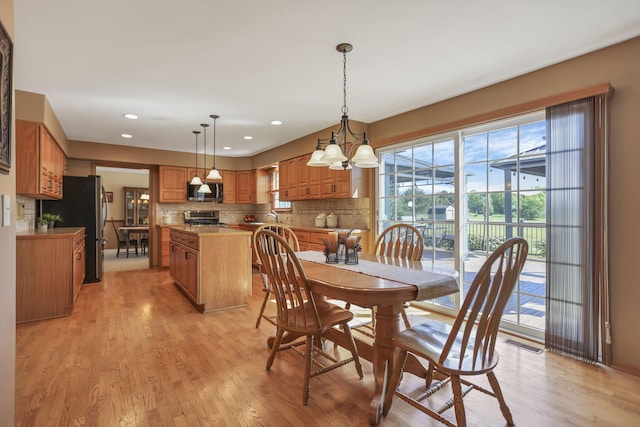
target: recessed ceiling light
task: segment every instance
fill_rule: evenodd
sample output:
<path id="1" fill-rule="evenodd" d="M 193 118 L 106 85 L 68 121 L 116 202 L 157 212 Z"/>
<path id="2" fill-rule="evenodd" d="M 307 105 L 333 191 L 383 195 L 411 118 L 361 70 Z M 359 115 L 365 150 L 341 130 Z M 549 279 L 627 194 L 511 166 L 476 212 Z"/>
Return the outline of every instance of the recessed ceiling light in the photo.
<path id="1" fill-rule="evenodd" d="M 252 136 L 246 135 L 248 136 L 244 136 L 243 139 L 248 140 L 252 140 L 253 138 Z"/>
<path id="2" fill-rule="evenodd" d="M 223 150 L 231 150 L 231 147 L 227 146 L 225 146 L 224 145 Z"/>
<path id="3" fill-rule="evenodd" d="M 270 124 L 275 125 L 280 125 L 283 123 L 279 120 L 274 120 L 270 122 L 272 123 Z"/>
<path id="4" fill-rule="evenodd" d="M 128 113 L 127 114 L 123 114 L 123 118 L 124 117 L 128 119 L 135 120 L 139 118 L 137 115 Z"/>
<path id="5" fill-rule="evenodd" d="M 130 138 L 132 138 L 132 136 L 133 135 L 124 133 L 120 135 L 122 136 L 121 137 L 129 139 Z"/>

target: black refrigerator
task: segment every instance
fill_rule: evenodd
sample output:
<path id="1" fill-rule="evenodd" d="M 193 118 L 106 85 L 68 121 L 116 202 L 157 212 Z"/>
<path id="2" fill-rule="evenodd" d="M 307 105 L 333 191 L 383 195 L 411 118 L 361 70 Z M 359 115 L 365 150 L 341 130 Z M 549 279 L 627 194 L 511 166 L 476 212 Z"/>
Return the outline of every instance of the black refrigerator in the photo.
<path id="1" fill-rule="evenodd" d="M 105 191 L 101 184 L 100 176 L 91 175 L 86 177 L 63 176 L 63 200 L 44 200 L 40 202 L 38 217 L 43 213 L 59 214 L 62 218 L 62 222 L 55 223 L 57 226 L 68 227 L 85 227 L 86 237 L 86 267 L 84 283 L 99 282 L 103 274 L 103 248 L 104 228 L 107 215 L 107 203 Z"/>

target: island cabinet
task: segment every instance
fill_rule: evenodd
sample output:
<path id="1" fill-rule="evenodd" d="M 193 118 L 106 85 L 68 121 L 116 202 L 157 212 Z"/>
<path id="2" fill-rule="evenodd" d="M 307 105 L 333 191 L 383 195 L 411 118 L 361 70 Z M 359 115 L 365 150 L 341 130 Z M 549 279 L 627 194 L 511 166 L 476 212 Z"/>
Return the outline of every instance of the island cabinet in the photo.
<path id="1" fill-rule="evenodd" d="M 85 227 L 64 228 L 60 227 L 41 231 L 17 232 L 16 237 L 16 322 L 21 323 L 70 315 L 80 291 L 85 275 Z"/>
<path id="2" fill-rule="evenodd" d="M 16 120 L 16 194 L 41 199 L 62 199 L 62 182 L 65 171 L 65 155 L 53 137 L 43 124 L 29 121 Z"/>
<path id="3" fill-rule="evenodd" d="M 200 312 L 208 312 L 236 307 L 245 306 L 251 293 L 251 280 L 252 276 L 251 261 L 251 232 L 217 227 L 203 227 L 183 228 L 171 227 L 170 232 L 170 274 L 178 288 Z"/>
<path id="4" fill-rule="evenodd" d="M 160 252 L 161 256 L 160 265 L 162 267 L 170 267 L 170 227 L 188 227 L 188 224 L 174 224 L 172 225 L 158 225 L 160 238 Z"/>

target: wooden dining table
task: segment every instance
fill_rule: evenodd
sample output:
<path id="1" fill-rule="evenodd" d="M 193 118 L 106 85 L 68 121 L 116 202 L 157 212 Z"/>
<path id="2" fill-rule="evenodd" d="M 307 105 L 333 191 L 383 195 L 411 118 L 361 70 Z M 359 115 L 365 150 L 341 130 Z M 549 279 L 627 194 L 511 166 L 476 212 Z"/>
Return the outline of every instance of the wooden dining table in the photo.
<path id="1" fill-rule="evenodd" d="M 393 339 L 400 330 L 401 313 L 406 302 L 418 299 L 424 300 L 444 296 L 458 292 L 457 273 L 453 270 L 433 265 L 430 261 L 409 261 L 365 254 L 359 254 L 361 267 L 358 272 L 338 264 L 327 264 L 321 261 L 322 255 L 316 252 L 300 252 L 298 256 L 303 267 L 312 291 L 328 298 L 341 300 L 363 307 L 376 307 L 375 337 L 373 343 L 355 338 L 360 356 L 372 362 L 375 379 L 375 388 L 369 410 L 369 423 L 376 426 L 380 420 L 386 388 L 391 373 L 394 351 Z M 422 376 L 426 374 L 424 367 L 415 358 L 407 361 L 406 370 Z M 327 338 L 341 345 L 346 345 L 344 335 L 330 329 L 326 334 Z M 410 284 L 413 278 L 404 281 L 408 269 L 413 277 L 420 276 L 420 284 Z M 375 271 L 376 264 L 384 265 L 385 272 Z"/>
<path id="2" fill-rule="evenodd" d="M 128 258 L 129 254 L 130 244 L 132 234 L 144 234 L 149 232 L 149 226 L 122 226 L 118 229 L 124 233 L 126 242 L 126 257 Z M 137 254 L 137 248 L 136 250 L 136 256 Z"/>

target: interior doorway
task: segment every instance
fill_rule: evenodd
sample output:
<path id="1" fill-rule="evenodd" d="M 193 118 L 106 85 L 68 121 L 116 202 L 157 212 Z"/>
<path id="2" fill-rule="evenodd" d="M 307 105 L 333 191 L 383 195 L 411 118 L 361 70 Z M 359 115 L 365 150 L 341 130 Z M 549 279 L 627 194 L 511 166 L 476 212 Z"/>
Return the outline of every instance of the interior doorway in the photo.
<path id="1" fill-rule="evenodd" d="M 149 189 L 149 169 L 105 166 L 96 166 L 96 175 L 101 176 L 103 186 L 107 194 L 107 210 L 104 234 L 105 239 L 104 254 L 104 272 L 136 270 L 150 268 L 151 250 L 149 243 L 149 230 L 152 206 Z"/>

